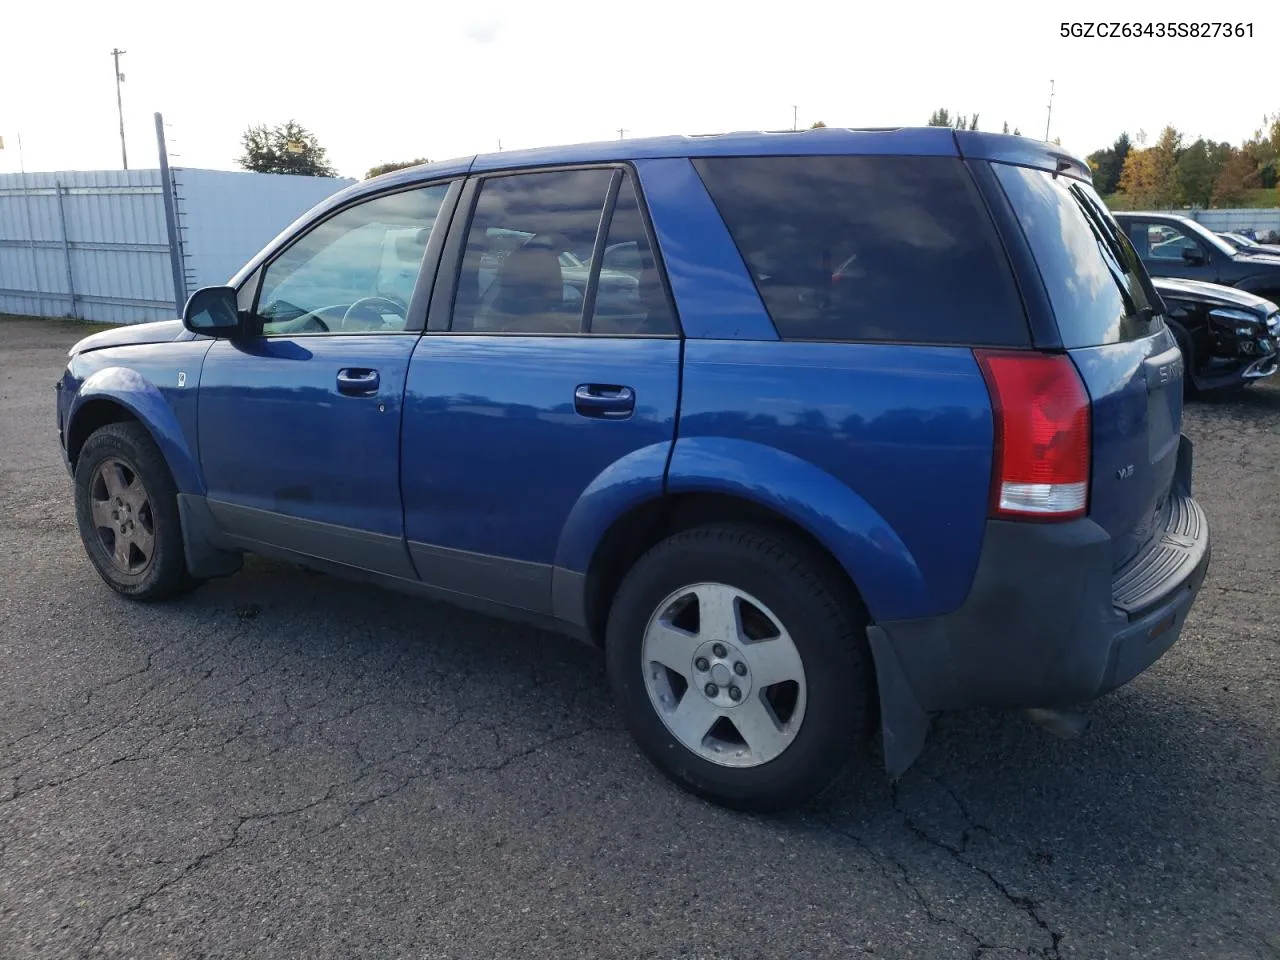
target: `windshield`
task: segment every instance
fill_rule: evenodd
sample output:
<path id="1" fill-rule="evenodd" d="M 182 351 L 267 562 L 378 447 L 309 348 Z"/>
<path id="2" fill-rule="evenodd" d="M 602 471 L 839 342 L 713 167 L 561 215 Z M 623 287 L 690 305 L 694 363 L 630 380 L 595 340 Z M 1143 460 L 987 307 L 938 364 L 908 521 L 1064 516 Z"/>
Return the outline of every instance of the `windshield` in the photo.
<path id="1" fill-rule="evenodd" d="M 1116 224 L 1090 185 L 1044 171 L 997 163 L 992 164 L 1019 220 L 1037 262 L 1057 320 L 1063 343 L 1068 349 L 1141 339 L 1154 331 L 1159 300 L 1133 246 Z"/>

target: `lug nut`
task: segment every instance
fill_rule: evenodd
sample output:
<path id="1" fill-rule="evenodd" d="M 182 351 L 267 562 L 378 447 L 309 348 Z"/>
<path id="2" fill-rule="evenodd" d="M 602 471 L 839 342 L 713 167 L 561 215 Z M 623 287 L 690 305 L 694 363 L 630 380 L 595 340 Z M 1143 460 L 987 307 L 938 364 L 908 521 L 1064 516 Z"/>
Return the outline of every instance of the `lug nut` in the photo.
<path id="1" fill-rule="evenodd" d="M 713 698 L 719 695 L 719 689 L 715 683 L 707 683 L 704 689 L 705 694 L 709 697 Z"/>
<path id="2" fill-rule="evenodd" d="M 735 685 L 731 685 L 728 690 L 728 692 L 730 699 L 736 702 L 740 700 L 742 695 L 741 690 Z"/>
<path id="3" fill-rule="evenodd" d="M 709 668 L 709 661 L 704 657 L 699 657 L 695 658 L 694 665 L 696 670 L 700 672 L 706 672 Z"/>
<path id="4" fill-rule="evenodd" d="M 741 676 L 745 676 L 747 673 L 747 666 L 741 661 L 735 663 L 733 668 L 736 675 Z"/>
<path id="5" fill-rule="evenodd" d="M 712 650 L 715 657 L 720 658 L 724 658 L 727 652 L 725 647 L 721 644 L 714 644 Z"/>

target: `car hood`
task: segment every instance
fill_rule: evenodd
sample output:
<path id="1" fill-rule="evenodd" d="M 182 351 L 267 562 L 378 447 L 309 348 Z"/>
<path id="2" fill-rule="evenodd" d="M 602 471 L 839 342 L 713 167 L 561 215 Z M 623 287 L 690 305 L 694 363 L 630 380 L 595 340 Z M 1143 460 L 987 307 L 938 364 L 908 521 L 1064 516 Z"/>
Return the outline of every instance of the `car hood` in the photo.
<path id="1" fill-rule="evenodd" d="M 1231 287 L 1195 280 L 1161 277 L 1152 277 L 1152 283 L 1162 297 L 1192 300 L 1212 306 L 1230 306 L 1255 311 L 1264 316 L 1274 308 L 1270 302 L 1253 294 Z"/>
<path id="2" fill-rule="evenodd" d="M 1272 254 L 1260 253 L 1256 254 L 1239 251 L 1233 258 L 1237 263 L 1254 264 L 1265 266 L 1280 267 L 1280 254 Z"/>
<path id="3" fill-rule="evenodd" d="M 188 339 L 193 336 L 185 329 L 181 320 L 167 320 L 125 325 L 97 333 L 84 338 L 70 348 L 69 357 L 88 351 L 110 347 L 154 343 L 170 342 L 183 339 Z"/>

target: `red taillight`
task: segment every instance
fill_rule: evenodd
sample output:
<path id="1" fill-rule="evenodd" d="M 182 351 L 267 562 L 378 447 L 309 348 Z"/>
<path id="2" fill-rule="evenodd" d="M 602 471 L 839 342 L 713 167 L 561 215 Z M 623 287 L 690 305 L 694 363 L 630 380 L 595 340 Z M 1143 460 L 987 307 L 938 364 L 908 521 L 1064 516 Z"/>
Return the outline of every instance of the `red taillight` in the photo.
<path id="1" fill-rule="evenodd" d="M 991 512 L 993 516 L 1017 519 L 1062 520 L 1086 515 L 1090 466 L 1090 400 L 1072 361 L 1065 355 L 974 350 L 992 400 L 995 433 L 994 466 Z"/>

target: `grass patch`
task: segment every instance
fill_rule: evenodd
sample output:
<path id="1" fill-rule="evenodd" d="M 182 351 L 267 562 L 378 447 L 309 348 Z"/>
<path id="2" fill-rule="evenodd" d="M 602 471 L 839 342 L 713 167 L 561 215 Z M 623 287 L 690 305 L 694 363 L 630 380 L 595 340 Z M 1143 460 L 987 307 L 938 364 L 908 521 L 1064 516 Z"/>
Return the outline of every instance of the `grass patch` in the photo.
<path id="1" fill-rule="evenodd" d="M 1254 188 L 1246 191 L 1245 198 L 1238 204 L 1234 204 L 1226 208 L 1218 208 L 1212 207 L 1208 209 L 1274 209 L 1280 206 L 1280 189 L 1272 188 Z M 1131 203 L 1126 195 L 1120 193 L 1116 193 L 1103 197 L 1104 203 L 1112 210 L 1121 211 L 1139 209 Z"/>
<path id="2" fill-rule="evenodd" d="M 79 332 L 85 335 L 117 328 L 120 324 L 84 321 L 68 317 L 48 317 L 4 314 L 0 312 L 0 322 L 7 321 L 25 321 L 52 325 L 70 331 Z"/>

